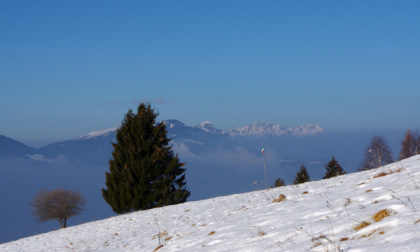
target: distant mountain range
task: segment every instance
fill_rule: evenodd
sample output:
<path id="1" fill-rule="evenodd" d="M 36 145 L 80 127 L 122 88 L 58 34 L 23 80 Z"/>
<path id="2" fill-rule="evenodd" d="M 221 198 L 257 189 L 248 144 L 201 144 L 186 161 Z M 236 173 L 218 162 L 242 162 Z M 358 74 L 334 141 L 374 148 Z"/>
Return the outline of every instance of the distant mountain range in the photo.
<path id="1" fill-rule="evenodd" d="M 267 122 L 257 122 L 243 127 L 239 127 L 225 131 L 216 128 L 211 122 L 207 121 L 204 122 L 195 126 L 188 126 L 176 119 L 162 121 L 166 124 L 168 131 L 184 131 L 199 132 L 199 130 L 210 134 L 236 136 L 255 136 L 259 137 L 266 136 L 312 136 L 325 132 L 319 125 L 309 124 L 305 126 L 293 127 L 289 127 L 281 125 L 278 125 Z M 77 140 L 85 140 L 98 137 L 110 135 L 115 133 L 117 127 L 114 128 L 91 132 L 76 139 Z"/>

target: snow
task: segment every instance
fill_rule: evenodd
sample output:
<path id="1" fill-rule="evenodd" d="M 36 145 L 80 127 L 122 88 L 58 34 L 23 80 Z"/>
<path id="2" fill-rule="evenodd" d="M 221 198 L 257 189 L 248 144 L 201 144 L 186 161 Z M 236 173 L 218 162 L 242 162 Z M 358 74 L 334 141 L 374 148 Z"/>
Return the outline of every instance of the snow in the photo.
<path id="1" fill-rule="evenodd" d="M 323 130 L 319 125 L 309 124 L 305 126 L 293 127 L 287 127 L 279 124 L 275 124 L 264 122 L 257 122 L 250 125 L 229 130 L 226 132 L 231 136 L 256 136 L 271 135 L 273 136 L 290 135 L 296 136 L 315 135 L 323 132 Z"/>
<path id="2" fill-rule="evenodd" d="M 34 236 L 8 243 L 0 244 L 0 251 L 165 251 L 346 251 L 417 251 L 420 246 L 420 215 L 417 211 L 420 207 L 420 155 L 374 170 L 350 174 L 328 179 L 302 184 L 221 197 L 121 215 L 102 220 Z M 280 202 L 272 202 L 282 194 L 287 198 Z M 382 213 L 382 219 L 374 218 L 376 213 Z M 359 225 L 365 222 L 370 224 L 364 227 Z"/>
<path id="3" fill-rule="evenodd" d="M 97 137 L 101 136 L 105 136 L 111 134 L 111 133 L 115 133 L 117 129 L 117 127 L 116 127 L 108 129 L 97 131 L 91 132 L 85 135 L 79 137 L 75 140 L 86 140 Z"/>
<path id="4" fill-rule="evenodd" d="M 209 121 L 204 121 L 204 122 L 196 126 L 196 128 L 198 128 L 206 132 L 216 134 L 222 134 L 222 131 L 218 129 L 215 128 L 213 124 Z"/>

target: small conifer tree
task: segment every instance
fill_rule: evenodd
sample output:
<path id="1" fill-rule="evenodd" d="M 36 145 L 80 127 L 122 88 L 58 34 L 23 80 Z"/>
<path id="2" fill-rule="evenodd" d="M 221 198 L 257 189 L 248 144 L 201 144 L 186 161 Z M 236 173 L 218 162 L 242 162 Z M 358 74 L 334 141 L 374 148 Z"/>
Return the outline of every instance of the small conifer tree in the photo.
<path id="1" fill-rule="evenodd" d="M 285 186 L 285 183 L 283 179 L 279 178 L 277 179 L 276 179 L 273 187 L 275 188 L 278 187 Z"/>
<path id="2" fill-rule="evenodd" d="M 346 173 L 338 163 L 333 156 L 332 159 L 325 167 L 326 171 L 324 178 L 323 176 L 323 180 L 324 179 L 330 178 L 345 174 Z"/>
<path id="3" fill-rule="evenodd" d="M 299 171 L 296 176 L 294 182 L 295 185 L 298 184 L 304 183 L 309 181 L 310 179 L 310 178 L 305 166 L 302 164 Z"/>
<path id="4" fill-rule="evenodd" d="M 139 105 L 136 114 L 130 109 L 125 116 L 121 126 L 117 129 L 116 136 L 117 142 L 112 144 L 114 149 L 112 153 L 112 158 L 109 162 L 109 167 L 110 171 L 106 173 L 106 189 L 102 189 L 103 196 L 106 201 L 116 213 L 124 213 L 138 210 L 142 210 L 185 202 L 190 193 L 186 188 L 184 163 L 180 163 L 177 155 L 173 154 L 172 147 L 168 145 L 170 140 L 167 137 L 167 132 L 164 122 L 156 123 L 156 118 L 158 114 L 151 108 L 150 104 L 145 105 L 143 103 Z"/>

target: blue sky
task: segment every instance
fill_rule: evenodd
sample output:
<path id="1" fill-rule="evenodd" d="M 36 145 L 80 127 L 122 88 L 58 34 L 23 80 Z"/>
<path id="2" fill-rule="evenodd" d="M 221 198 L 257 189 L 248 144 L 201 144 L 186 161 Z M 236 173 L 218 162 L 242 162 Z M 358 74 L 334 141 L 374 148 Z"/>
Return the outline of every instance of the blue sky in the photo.
<path id="1" fill-rule="evenodd" d="M 420 1 L 11 1 L 0 1 L 0 134 L 19 140 L 31 146 L 40 146 L 54 141 L 71 139 L 89 132 L 118 126 L 129 108 L 135 109 L 140 101 L 148 101 L 159 111 L 161 120 L 176 118 L 189 125 L 196 125 L 208 119 L 218 128 L 225 130 L 259 121 L 266 121 L 292 126 L 314 123 L 327 130 L 400 130 L 420 128 L 420 118 L 418 114 L 420 86 Z"/>

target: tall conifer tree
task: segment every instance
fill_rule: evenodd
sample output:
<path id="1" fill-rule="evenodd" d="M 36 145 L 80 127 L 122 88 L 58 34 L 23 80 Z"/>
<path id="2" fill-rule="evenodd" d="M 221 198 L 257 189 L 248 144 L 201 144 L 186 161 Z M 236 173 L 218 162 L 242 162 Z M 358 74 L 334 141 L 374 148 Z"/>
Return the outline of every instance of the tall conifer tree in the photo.
<path id="1" fill-rule="evenodd" d="M 335 159 L 334 156 L 331 161 L 325 166 L 326 172 L 324 177 L 322 178 L 325 179 L 330 178 L 345 174 L 346 173 L 338 163 Z"/>
<path id="2" fill-rule="evenodd" d="M 294 183 L 295 185 L 298 184 L 304 183 L 309 181 L 310 179 L 310 178 L 305 166 L 302 164 L 300 168 L 300 170 L 297 174 L 295 178 Z"/>
<path id="3" fill-rule="evenodd" d="M 170 140 L 167 136 L 166 126 L 163 122 L 156 124 L 156 118 L 159 114 L 154 112 L 150 104 L 139 104 L 136 115 L 130 109 L 125 116 L 121 126 L 117 129 L 116 136 L 117 142 L 112 144 L 114 149 L 112 153 L 112 158 L 109 162 L 109 167 L 110 171 L 106 173 L 106 189 L 102 189 L 103 196 L 106 201 L 116 213 L 124 213 L 138 210 L 142 210 L 185 202 L 190 193 L 186 188 L 184 163 L 179 162 L 178 155 L 174 155 L 172 147 L 168 145 Z"/>

